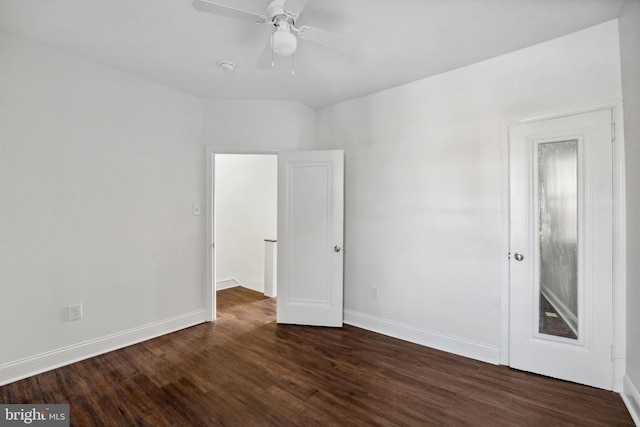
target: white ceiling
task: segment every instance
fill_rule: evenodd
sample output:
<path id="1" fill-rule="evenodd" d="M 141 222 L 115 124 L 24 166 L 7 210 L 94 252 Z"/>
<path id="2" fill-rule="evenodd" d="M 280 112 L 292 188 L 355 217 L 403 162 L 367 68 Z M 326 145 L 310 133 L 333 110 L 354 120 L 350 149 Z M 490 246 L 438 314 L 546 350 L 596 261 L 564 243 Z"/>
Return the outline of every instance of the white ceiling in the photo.
<path id="1" fill-rule="evenodd" d="M 295 58 L 295 75 L 291 75 L 291 61 L 287 58 L 277 61 L 274 69 L 260 70 L 255 67 L 269 37 L 269 26 L 202 13 L 192 9 L 191 0 L 0 0 L 0 29 L 159 83 L 205 98 L 296 100 L 313 107 L 321 107 L 444 72 L 558 37 L 616 18 L 624 0 L 311 0 L 295 26 L 306 24 L 353 36 L 360 46 L 353 54 L 344 54 L 301 40 Z M 215 0 L 221 3 L 266 15 L 266 0 Z M 224 73 L 216 65 L 222 60 L 231 60 L 237 65 L 234 73 Z"/>

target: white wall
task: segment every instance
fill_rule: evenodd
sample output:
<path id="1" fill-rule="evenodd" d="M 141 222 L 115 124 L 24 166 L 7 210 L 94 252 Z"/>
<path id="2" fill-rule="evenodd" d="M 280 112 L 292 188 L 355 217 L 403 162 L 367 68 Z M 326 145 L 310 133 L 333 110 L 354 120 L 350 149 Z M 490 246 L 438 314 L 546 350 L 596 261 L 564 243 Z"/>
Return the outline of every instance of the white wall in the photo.
<path id="1" fill-rule="evenodd" d="M 263 150 L 276 152 L 282 150 L 295 150 L 314 146 L 316 139 L 316 111 L 312 108 L 297 102 L 289 101 L 224 100 L 205 100 L 203 137 L 205 145 L 229 149 L 234 152 L 247 150 L 252 151 L 259 151 Z"/>
<path id="2" fill-rule="evenodd" d="M 640 221 L 640 192 L 638 188 L 640 179 L 640 124 L 640 0 L 626 0 L 619 19 L 622 74 L 622 88 L 624 100 L 625 136 L 627 231 L 627 349 L 626 372 L 628 382 L 625 393 L 632 393 L 628 388 L 634 388 L 633 398 L 635 399 L 635 422 L 640 423 L 640 357 L 640 287 Z"/>
<path id="3" fill-rule="evenodd" d="M 162 321 L 204 311 L 204 216 L 192 216 L 192 202 L 204 203 L 204 150 L 202 142 L 202 100 L 0 32 L 0 343 L 0 384 L 5 378 L 3 368 L 49 352 L 156 324 L 156 334 L 164 331 Z M 83 303 L 84 319 L 71 322 L 67 320 L 67 305 Z M 82 351 L 58 358 L 82 356 Z M 91 351 L 100 351 L 93 341 Z"/>
<path id="4" fill-rule="evenodd" d="M 243 286 L 264 293 L 264 269 L 265 239 L 277 239 L 277 155 L 248 155 L 218 154 L 215 158 L 215 199 L 216 221 L 216 282 L 234 280 Z"/>
<path id="5" fill-rule="evenodd" d="M 344 148 L 346 160 L 345 308 L 349 322 L 483 360 L 497 362 L 501 336 L 501 287 L 506 259 L 505 232 L 506 154 L 506 126 L 510 121 L 572 110 L 620 100 L 620 73 L 617 23 L 613 21 L 562 38 L 437 76 L 319 110 L 318 115 L 318 146 L 324 148 Z M 371 299 L 371 287 L 377 287 L 378 299 Z"/>

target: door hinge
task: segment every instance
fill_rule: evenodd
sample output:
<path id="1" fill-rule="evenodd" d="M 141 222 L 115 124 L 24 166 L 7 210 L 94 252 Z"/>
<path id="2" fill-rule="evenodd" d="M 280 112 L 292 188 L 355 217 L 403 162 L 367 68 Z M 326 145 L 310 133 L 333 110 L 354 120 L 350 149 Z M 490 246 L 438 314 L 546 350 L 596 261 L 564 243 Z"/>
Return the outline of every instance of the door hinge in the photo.
<path id="1" fill-rule="evenodd" d="M 610 110 L 611 116 L 611 135 L 612 143 L 615 143 L 616 137 L 615 115 L 615 113 L 614 109 L 613 109 Z"/>
<path id="2" fill-rule="evenodd" d="M 613 344 L 611 344 L 611 362 L 614 362 L 615 360 L 615 345 Z"/>
<path id="3" fill-rule="evenodd" d="M 615 122 L 612 122 L 611 124 L 612 142 L 615 142 L 616 140 L 616 129 Z"/>

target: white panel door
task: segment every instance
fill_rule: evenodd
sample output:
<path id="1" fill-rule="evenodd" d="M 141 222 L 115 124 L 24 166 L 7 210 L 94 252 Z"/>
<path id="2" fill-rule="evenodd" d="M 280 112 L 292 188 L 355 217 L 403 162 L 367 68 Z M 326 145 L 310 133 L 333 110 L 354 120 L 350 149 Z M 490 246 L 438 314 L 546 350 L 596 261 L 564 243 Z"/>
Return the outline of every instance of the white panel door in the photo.
<path id="1" fill-rule="evenodd" d="M 342 150 L 282 152 L 278 157 L 278 212 L 277 323 L 340 327 L 343 321 L 343 205 L 344 155 Z"/>
<path id="2" fill-rule="evenodd" d="M 511 367 L 609 390 L 613 388 L 613 365 L 611 357 L 613 338 L 613 302 L 612 133 L 612 113 L 609 109 L 515 125 L 510 128 L 510 333 L 509 363 Z"/>

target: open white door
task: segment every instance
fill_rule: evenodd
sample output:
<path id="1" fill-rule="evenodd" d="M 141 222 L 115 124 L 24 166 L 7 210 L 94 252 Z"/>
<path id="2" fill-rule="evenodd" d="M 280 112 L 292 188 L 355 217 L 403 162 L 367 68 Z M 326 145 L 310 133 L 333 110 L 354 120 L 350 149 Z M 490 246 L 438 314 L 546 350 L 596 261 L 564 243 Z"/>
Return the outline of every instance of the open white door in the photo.
<path id="1" fill-rule="evenodd" d="M 511 202 L 510 231 L 511 247 L 510 276 L 510 366 L 520 369 L 592 386 L 611 390 L 613 385 L 612 345 L 613 341 L 613 269 L 612 116 L 610 109 L 515 125 L 510 128 L 510 196 Z"/>
<path id="2" fill-rule="evenodd" d="M 278 155 L 278 224 L 277 323 L 306 325 L 340 327 L 343 322 L 343 230 L 344 154 L 342 150 L 283 152 Z"/>

